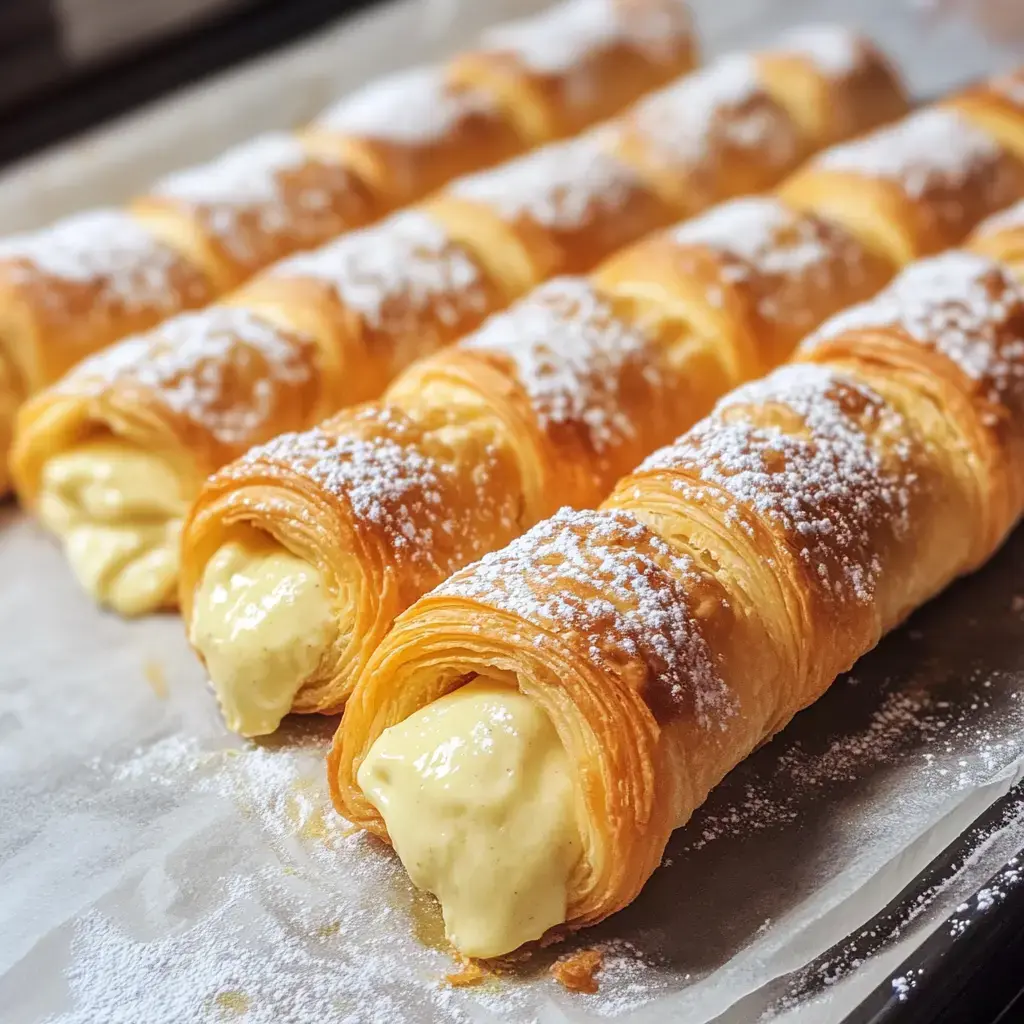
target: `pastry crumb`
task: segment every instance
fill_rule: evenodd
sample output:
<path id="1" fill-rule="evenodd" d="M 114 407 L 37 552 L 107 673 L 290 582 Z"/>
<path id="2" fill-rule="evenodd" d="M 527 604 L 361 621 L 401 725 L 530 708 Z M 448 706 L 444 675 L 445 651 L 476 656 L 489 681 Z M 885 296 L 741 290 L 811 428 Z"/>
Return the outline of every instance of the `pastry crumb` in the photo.
<path id="1" fill-rule="evenodd" d="M 492 973 L 482 964 L 476 960 L 459 957 L 457 959 L 460 965 L 460 970 L 445 975 L 447 983 L 456 988 L 470 987 L 478 984 Z"/>
<path id="2" fill-rule="evenodd" d="M 603 954 L 599 950 L 591 948 L 582 950 L 558 961 L 550 968 L 554 978 L 569 991 L 593 994 L 599 990 L 599 984 L 596 977 L 603 964 Z"/>
<path id="3" fill-rule="evenodd" d="M 143 674 L 146 681 L 159 699 L 166 699 L 169 693 L 165 670 L 161 662 L 152 658 L 147 658 L 143 664 Z"/>

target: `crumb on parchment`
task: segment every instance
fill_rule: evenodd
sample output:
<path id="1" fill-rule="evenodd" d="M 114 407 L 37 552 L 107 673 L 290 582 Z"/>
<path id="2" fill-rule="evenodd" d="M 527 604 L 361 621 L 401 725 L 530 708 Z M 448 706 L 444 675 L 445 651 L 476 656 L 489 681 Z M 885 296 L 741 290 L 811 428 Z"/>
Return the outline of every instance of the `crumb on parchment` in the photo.
<path id="1" fill-rule="evenodd" d="M 599 987 L 596 975 L 601 969 L 603 962 L 603 954 L 599 950 L 590 948 L 582 950 L 557 961 L 551 968 L 551 975 L 569 991 L 593 994 L 597 992 Z"/>

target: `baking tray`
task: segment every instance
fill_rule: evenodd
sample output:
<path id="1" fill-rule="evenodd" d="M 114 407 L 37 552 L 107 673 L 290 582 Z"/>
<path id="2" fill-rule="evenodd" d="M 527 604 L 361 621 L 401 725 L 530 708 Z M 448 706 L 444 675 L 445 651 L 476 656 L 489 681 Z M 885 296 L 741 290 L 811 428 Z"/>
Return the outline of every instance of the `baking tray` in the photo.
<path id="1" fill-rule="evenodd" d="M 224 989 L 198 1016 L 169 1016 L 181 991 L 160 991 L 176 962 L 156 960 L 144 994 L 111 977 L 114 1001 L 93 990 L 77 1017 L 63 1004 L 83 981 L 73 950 L 101 920 L 117 921 L 133 939 L 106 960 L 129 974 L 227 899 L 280 923 L 299 911 L 258 886 L 235 893 L 239 864 L 254 873 L 278 862 L 315 919 L 317 900 L 339 883 L 335 852 L 381 899 L 358 909 L 383 945 L 365 974 L 338 972 L 358 1000 L 355 1020 L 668 1020 L 863 1022 L 944 1019 L 977 972 L 978 951 L 1012 939 L 1022 918 L 1014 886 L 1000 875 L 1001 899 L 991 900 L 985 885 L 1024 844 L 1024 814 L 1016 787 L 1024 768 L 1024 713 L 1013 696 L 1024 691 L 1024 535 L 1019 531 L 987 569 L 951 589 L 881 645 L 779 738 L 735 771 L 688 826 L 673 837 L 663 866 L 635 905 L 577 941 L 604 945 L 608 965 L 599 997 L 568 997 L 544 977 L 543 964 L 473 994 L 443 988 L 444 956 L 407 937 L 436 938 L 437 916 L 417 900 L 380 850 L 354 850 L 323 804 L 318 753 L 330 728 L 292 721 L 278 741 L 241 747 L 225 735 L 173 617 L 126 625 L 92 610 L 48 541 L 10 507 L 0 510 L 0 623 L 0 857 L 0 1005 L 11 1024 L 56 1019 L 84 1024 L 221 1019 L 303 1021 L 297 1001 L 265 1018 L 241 987 Z M 117 201 L 173 166 L 204 158 L 246 134 L 297 123 L 369 73 L 432 57 L 462 43 L 482 21 L 509 16 L 513 0 L 498 6 L 397 3 L 323 30 L 275 52 L 14 168 L 0 184 L 0 231 L 25 227 L 94 201 Z M 713 4 L 694 3 L 709 53 L 761 41 L 780 27 L 816 16 L 851 19 L 884 41 L 906 68 L 917 94 L 928 95 L 1015 59 L 952 23 L 938 26 L 926 40 L 906 10 L 885 0 Z M 928 791 L 928 812 L 899 804 L 911 780 Z M 269 788 L 260 795 L 230 772 L 242 762 Z M 196 959 L 189 982 L 198 985 L 218 964 L 211 957 Z M 816 884 L 840 861 L 851 869 L 828 878 L 827 906 Z M 311 1021 L 329 1005 L 329 994 L 311 1005 Z M 704 985 L 698 1012 L 691 993 Z"/>

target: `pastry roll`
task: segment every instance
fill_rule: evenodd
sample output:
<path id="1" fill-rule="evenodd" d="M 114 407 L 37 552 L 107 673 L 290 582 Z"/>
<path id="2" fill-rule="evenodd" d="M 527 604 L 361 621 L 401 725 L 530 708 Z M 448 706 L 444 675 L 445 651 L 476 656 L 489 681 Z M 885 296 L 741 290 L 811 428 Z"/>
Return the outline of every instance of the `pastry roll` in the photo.
<path id="1" fill-rule="evenodd" d="M 844 26 L 832 24 L 809 24 L 792 29 L 777 38 L 770 51 L 758 55 L 758 73 L 769 92 L 779 99 L 799 124 L 805 136 L 819 146 L 841 142 L 907 114 L 908 103 L 903 87 L 893 67 L 868 38 Z"/>
<path id="2" fill-rule="evenodd" d="M 1007 264 L 1019 277 L 1024 278 L 1024 200 L 984 221 L 971 235 L 969 247 L 974 251 L 986 254 Z"/>
<path id="3" fill-rule="evenodd" d="M 527 941 L 591 925 L 631 902 L 660 862 L 668 839 L 727 773 L 920 604 L 991 555 L 1021 513 L 1024 466 L 1024 291 L 997 263 L 958 252 L 912 267 L 873 303 L 826 326 L 792 364 L 723 398 L 711 415 L 622 480 L 599 512 L 561 511 L 506 548 L 459 572 L 400 616 L 356 684 L 330 758 L 329 776 L 338 808 L 350 819 L 393 843 L 416 883 L 439 894 L 452 944 L 468 955 L 497 956 Z"/>
<path id="4" fill-rule="evenodd" d="M 1000 141 L 1004 146 L 1016 154 L 1019 159 L 1024 160 L 1024 65 L 1012 72 L 995 76 L 978 85 L 955 94 L 944 103 L 958 110 L 968 119 L 979 125 Z"/>
<path id="5" fill-rule="evenodd" d="M 479 256 L 510 293 L 522 294 L 541 281 L 561 273 L 576 273 L 588 270 L 608 254 L 674 219 L 671 210 L 631 167 L 606 151 L 600 129 L 570 140 L 552 144 L 496 168 L 460 179 L 423 206 L 427 213 Z"/>
<path id="6" fill-rule="evenodd" d="M 212 305 L 200 312 L 182 314 L 148 333 L 135 336 L 83 361 L 57 384 L 30 399 L 21 409 L 10 466 L 20 498 L 61 540 L 76 577 L 98 600 L 127 615 L 174 605 L 181 520 L 201 481 L 218 467 L 243 453 L 256 441 L 314 422 L 328 412 L 325 397 L 338 385 L 328 382 L 315 340 L 240 308 Z"/>
<path id="7" fill-rule="evenodd" d="M 128 333 L 144 330 L 178 311 L 203 305 L 213 299 L 212 286 L 199 267 L 160 241 L 127 213 L 105 209 L 72 216 L 41 231 L 0 239 L 0 494 L 6 490 L 6 459 L 16 406 L 28 395 L 51 383 L 82 357 Z"/>
<path id="8" fill-rule="evenodd" d="M 766 197 L 734 201 L 612 260 L 592 281 L 564 277 L 548 283 L 454 347 L 417 363 L 396 380 L 381 403 L 337 416 L 312 431 L 277 439 L 217 473 L 203 488 L 184 530 L 181 603 L 193 644 L 204 659 L 230 727 L 247 735 L 273 731 L 287 711 L 336 711 L 397 614 L 455 570 L 507 542 L 561 505 L 597 505 L 618 476 L 705 411 L 732 385 L 788 353 L 808 328 L 851 301 L 882 288 L 890 271 L 845 232 Z M 317 595 L 318 611 L 296 607 L 297 595 Z M 274 573 L 254 570 L 273 554 Z M 307 623 L 324 623 L 312 638 Z"/>
<path id="9" fill-rule="evenodd" d="M 449 81 L 491 95 L 525 139 L 537 143 L 575 134 L 585 127 L 613 115 L 642 94 L 690 70 L 697 62 L 696 42 L 687 5 L 681 0 L 568 0 L 531 17 L 493 27 L 484 34 L 479 49 L 457 56 L 448 65 Z"/>
<path id="10" fill-rule="evenodd" d="M 502 291 L 479 260 L 431 218 L 417 210 L 401 211 L 374 226 L 345 235 L 320 249 L 285 259 L 234 292 L 226 301 L 290 329 L 313 335 L 319 345 L 327 408 L 333 410 L 379 396 L 394 377 L 413 360 L 451 343 L 477 326 L 490 313 L 506 306 L 515 297 Z"/>
<path id="11" fill-rule="evenodd" d="M 822 153 L 784 183 L 779 192 L 790 203 L 841 223 L 898 265 L 959 244 L 980 221 L 1024 196 L 1024 164 L 990 134 L 953 109 L 925 108 L 894 125 Z"/>
<path id="12" fill-rule="evenodd" d="M 269 132 L 235 148 L 207 164 L 174 173 L 153 186 L 149 194 L 133 201 L 131 211 L 156 235 L 203 268 L 219 295 L 227 292 L 268 265 L 299 250 L 313 248 L 346 231 L 363 226 L 384 212 L 367 185 L 340 160 L 321 149 L 314 152 L 295 135 Z"/>
<path id="13" fill-rule="evenodd" d="M 343 161 L 393 209 L 415 201 L 459 176 L 506 160 L 529 147 L 492 96 L 479 89 L 461 87 L 450 82 L 443 68 L 424 66 L 376 80 L 324 111 L 302 135 L 310 150 L 325 152 Z"/>
<path id="14" fill-rule="evenodd" d="M 720 60 L 643 99 L 608 127 L 605 133 L 609 150 L 636 170 L 680 216 L 690 216 L 732 195 L 762 191 L 777 184 L 807 156 L 814 146 L 805 138 L 796 119 L 765 85 L 755 56 L 737 54 Z"/>
<path id="15" fill-rule="evenodd" d="M 172 319 L 152 334 L 124 341 L 78 368 L 27 406 L 22 416 L 14 458 L 20 496 L 63 540 L 73 562 L 75 558 L 63 520 L 50 514 L 49 492 L 101 493 L 112 507 L 130 499 L 120 495 L 126 479 L 108 468 L 112 456 L 81 458 L 79 449 L 93 450 L 92 434 L 113 432 L 117 449 L 130 442 L 140 461 L 173 448 L 179 502 L 160 514 L 178 532 L 184 511 L 206 476 L 253 446 L 285 431 L 309 428 L 335 409 L 379 393 L 394 373 L 421 352 L 448 343 L 501 304 L 500 295 L 472 256 L 423 215 L 410 210 L 275 267 L 224 304 Z M 129 615 L 173 603 L 173 588 L 140 588 L 142 548 L 105 567 L 102 582 L 78 569 L 79 580 L 100 600 Z M 131 576 L 134 589 L 128 598 L 117 585 L 121 576 Z M 162 564 L 162 573 L 176 573 L 176 559 Z"/>

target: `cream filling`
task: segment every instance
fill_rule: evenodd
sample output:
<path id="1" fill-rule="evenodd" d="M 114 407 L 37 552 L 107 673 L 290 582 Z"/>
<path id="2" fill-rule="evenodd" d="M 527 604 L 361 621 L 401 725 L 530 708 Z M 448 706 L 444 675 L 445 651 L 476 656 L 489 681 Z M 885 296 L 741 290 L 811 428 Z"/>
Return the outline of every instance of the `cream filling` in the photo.
<path id="1" fill-rule="evenodd" d="M 114 437 L 85 443 L 50 459 L 43 468 L 38 503 L 40 517 L 61 539 L 72 570 L 83 587 L 100 602 L 127 616 L 141 614 L 162 606 L 173 595 L 178 575 L 181 522 L 187 508 L 178 475 L 166 459 Z"/>
<path id="2" fill-rule="evenodd" d="M 272 733 L 291 709 L 297 692 L 318 666 L 337 631 L 330 595 L 319 571 L 262 531 L 244 527 L 215 553 L 206 566 L 195 595 L 190 628 L 190 640 L 203 657 L 228 728 L 247 737 Z"/>
<path id="3" fill-rule="evenodd" d="M 570 760 L 549 717 L 529 697 L 510 687 L 483 678 L 454 691 L 380 734 L 359 769 L 357 783 L 385 820 L 392 841 L 414 884 L 435 894 L 441 902 L 448 939 L 461 953 L 482 958 L 508 953 L 566 919 L 569 880 L 581 851 Z"/>

